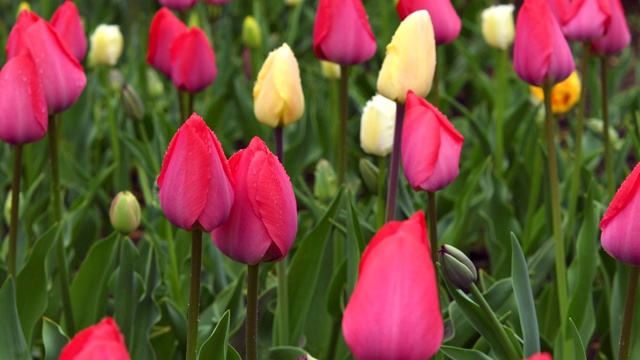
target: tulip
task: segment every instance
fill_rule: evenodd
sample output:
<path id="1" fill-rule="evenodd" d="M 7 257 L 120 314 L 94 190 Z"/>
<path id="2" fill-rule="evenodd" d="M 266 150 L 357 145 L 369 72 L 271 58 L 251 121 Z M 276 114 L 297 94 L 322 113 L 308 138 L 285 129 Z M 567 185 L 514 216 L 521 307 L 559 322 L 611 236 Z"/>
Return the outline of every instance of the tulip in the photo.
<path id="1" fill-rule="evenodd" d="M 146 110 L 144 103 L 140 97 L 138 93 L 132 85 L 128 84 L 124 84 L 122 88 L 121 96 L 125 114 L 130 118 L 135 121 L 140 122 L 144 120 L 144 115 Z"/>
<path id="2" fill-rule="evenodd" d="M 637 210 L 640 206 L 640 164 L 636 164 L 635 167 L 619 188 L 611 202 L 600 223 L 602 247 L 607 253 L 619 261 L 634 266 L 640 266 L 640 242 L 638 238 L 640 231 L 640 224 L 637 220 Z"/>
<path id="3" fill-rule="evenodd" d="M 333 62 L 343 65 L 352 65 L 362 63 L 369 60 L 376 52 L 376 41 L 368 21 L 364 6 L 360 0 L 319 0 L 314 26 L 313 41 L 313 48 L 316 55 L 319 59 Z"/>
<path id="4" fill-rule="evenodd" d="M 176 10 L 181 10 L 179 11 L 185 10 L 192 7 L 196 4 L 197 0 L 159 0 L 160 4 L 163 6 Z"/>
<path id="5" fill-rule="evenodd" d="M 125 191 L 117 194 L 112 202 L 109 213 L 110 221 L 115 230 L 123 234 L 128 234 L 137 229 L 140 224 L 141 218 L 141 211 L 139 203 L 136 197 L 130 191 Z"/>
<path id="6" fill-rule="evenodd" d="M 207 126 L 203 119 L 194 113 L 178 130 L 171 141 L 164 158 L 161 171 L 158 180 L 160 204 L 168 220 L 175 225 L 185 230 L 190 231 L 199 226 L 208 233 L 225 221 L 229 214 L 234 197 L 228 164 L 220 144 L 215 135 Z"/>
<path id="7" fill-rule="evenodd" d="M 459 172 L 459 163 L 461 150 L 464 138 L 440 111 L 427 101 L 410 92 L 407 98 L 407 105 L 405 117 L 405 122 L 402 133 L 402 161 L 405 174 L 408 181 L 413 188 L 417 190 L 421 189 L 432 192 L 443 188 L 455 180 Z"/>
<path id="8" fill-rule="evenodd" d="M 270 52 L 258 74 L 257 80 L 253 90 L 255 117 L 262 123 L 274 127 L 288 126 L 300 119 L 304 111 L 304 99 L 299 72 L 298 63 L 289 46 L 285 43 L 280 47 Z"/>
<path id="9" fill-rule="evenodd" d="M 296 201 L 290 180 L 283 166 L 260 138 L 254 137 L 247 148 L 236 153 L 229 160 L 234 186 L 235 199 L 228 219 L 211 233 L 214 244 L 226 255 L 236 261 L 250 265 L 255 265 L 262 262 L 279 261 L 287 255 L 295 239 L 297 231 L 297 216 Z"/>
<path id="10" fill-rule="evenodd" d="M 438 297 L 437 282 L 429 248 L 429 241 L 427 237 L 424 215 L 421 210 L 405 221 L 392 221 L 382 227 L 367 246 L 361 258 L 358 279 L 353 293 L 344 311 L 342 328 L 345 340 L 356 359 L 386 359 L 421 360 L 431 358 L 438 350 L 443 338 L 443 322 Z"/>
<path id="11" fill-rule="evenodd" d="M 57 113 L 66 109 L 74 103 L 83 91 L 86 84 L 86 77 L 82 67 L 75 57 L 71 54 L 53 27 L 48 23 L 31 12 L 23 11 L 20 15 L 8 38 L 7 47 L 7 60 L 15 57 L 22 51 L 28 51 L 31 55 L 37 70 L 38 77 L 44 91 L 49 114 Z"/>
<path id="12" fill-rule="evenodd" d="M 553 360 L 551 354 L 544 352 L 540 353 L 537 353 L 525 359 L 527 360 Z"/>
<path id="13" fill-rule="evenodd" d="M 427 10 L 430 14 L 434 30 L 436 44 L 441 45 L 449 43 L 457 38 L 461 30 L 461 20 L 449 0 L 440 0 L 436 1 L 430 0 L 399 0 L 396 6 L 396 10 L 401 20 L 403 20 L 410 14 L 419 10 Z"/>
<path id="14" fill-rule="evenodd" d="M 242 31 L 242 41 L 245 47 L 255 49 L 259 48 L 262 43 L 262 35 L 260 27 L 256 19 L 252 16 L 248 16 L 243 20 Z"/>
<path id="15" fill-rule="evenodd" d="M 193 28 L 178 35 L 174 41 L 170 51 L 171 77 L 174 84 L 178 89 L 192 93 L 195 93 L 203 90 L 214 81 L 217 74 L 214 51 L 211 47 L 203 30 L 198 28 Z"/>
<path id="16" fill-rule="evenodd" d="M 551 93 L 552 112 L 558 114 L 562 114 L 571 110 L 579 100 L 581 92 L 581 81 L 576 71 L 573 71 L 569 77 L 553 86 Z M 544 99 L 543 88 L 531 86 L 531 94 L 538 102 L 542 102 Z"/>
<path id="17" fill-rule="evenodd" d="M 411 90 L 421 97 L 426 96 L 430 91 L 435 70 L 436 60 L 436 53 L 434 31 L 429 13 L 423 9 L 409 15 L 402 21 L 395 33 L 390 44 L 386 47 L 386 55 L 381 68 L 377 82 L 377 89 L 380 94 L 399 103 L 405 103 L 407 91 Z"/>
<path id="18" fill-rule="evenodd" d="M 320 159 L 314 171 L 314 182 L 313 193 L 316 198 L 323 202 L 327 203 L 333 199 L 338 190 L 337 176 L 330 162 L 325 159 Z"/>
<path id="19" fill-rule="evenodd" d="M 37 69 L 29 52 L 23 52 L 8 61 L 0 72 L 0 140 L 15 145 L 20 145 L 41 139 L 46 133 L 48 125 L 48 119 L 46 97 L 37 73 Z"/>
<path id="20" fill-rule="evenodd" d="M 466 290 L 476 281 L 478 276 L 476 267 L 470 259 L 460 250 L 450 245 L 442 245 L 441 249 L 438 252 L 438 258 L 441 265 L 443 274 L 445 278 L 459 289 Z"/>
<path id="21" fill-rule="evenodd" d="M 148 45 L 148 51 L 146 57 L 146 62 L 155 68 L 166 76 L 171 78 L 171 73 L 170 50 L 175 39 L 181 34 L 188 30 L 185 24 L 180 21 L 171 11 L 166 8 L 162 8 L 155 14 L 150 26 Z"/>
<path id="22" fill-rule="evenodd" d="M 495 5 L 485 9 L 482 13 L 482 33 L 485 40 L 490 46 L 503 50 L 506 50 L 513 42 L 515 34 L 514 22 L 513 17 L 514 5 L 510 4 L 506 5 Z"/>
<path id="23" fill-rule="evenodd" d="M 112 318 L 108 317 L 102 320 L 97 324 L 89 327 L 76 334 L 63 348 L 59 358 L 61 360 L 130 360 L 123 337 L 119 330 L 118 326 Z"/>
<path id="24" fill-rule="evenodd" d="M 591 47 L 596 54 L 603 55 L 612 55 L 621 52 L 624 48 L 628 46 L 631 40 L 631 36 L 622 5 L 620 0 L 610 0 L 611 19 L 603 37 L 591 43 Z"/>
<path id="25" fill-rule="evenodd" d="M 570 40 L 589 41 L 598 39 L 604 35 L 611 19 L 611 12 L 609 8 L 609 0 L 573 0 L 565 10 L 562 22 L 562 27 L 565 37 Z"/>
<path id="26" fill-rule="evenodd" d="M 87 40 L 84 32 L 84 28 L 77 8 L 73 1 L 67 0 L 55 11 L 50 21 L 50 23 L 58 33 L 61 38 L 78 61 L 82 61 L 85 57 L 87 50 Z"/>
<path id="27" fill-rule="evenodd" d="M 516 32 L 514 46 L 514 68 L 519 77 L 531 85 L 541 86 L 545 83 L 554 84 L 567 78 L 576 67 L 569 47 L 558 24 L 545 0 L 526 0 L 519 12 L 516 24 Z"/>
<path id="28" fill-rule="evenodd" d="M 89 55 L 89 61 L 91 64 L 112 66 L 116 64 L 123 51 L 123 37 L 118 25 L 110 25 L 100 24 L 94 31 L 90 38 L 91 48 Z"/>
<path id="29" fill-rule="evenodd" d="M 366 153 L 378 156 L 385 156 L 392 152 L 396 110 L 396 103 L 378 94 L 366 103 L 363 111 L 360 132 L 360 143 L 362 148 Z"/>
<path id="30" fill-rule="evenodd" d="M 231 0 L 204 0 L 204 2 L 209 4 L 220 5 L 228 3 Z"/>

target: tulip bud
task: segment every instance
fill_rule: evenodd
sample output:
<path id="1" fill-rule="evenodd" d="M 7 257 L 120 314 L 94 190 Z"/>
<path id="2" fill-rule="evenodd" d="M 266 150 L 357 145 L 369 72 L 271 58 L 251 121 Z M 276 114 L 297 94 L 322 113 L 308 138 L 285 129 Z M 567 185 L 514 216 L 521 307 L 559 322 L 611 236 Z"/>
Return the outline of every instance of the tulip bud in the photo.
<path id="1" fill-rule="evenodd" d="M 8 226 L 10 224 L 11 220 L 12 198 L 12 193 L 13 192 L 9 191 L 6 198 L 4 206 L 4 218 Z M 19 209 L 18 211 L 19 215 L 19 219 L 24 209 L 24 199 L 23 194 L 21 191 L 19 198 Z"/>
<path id="2" fill-rule="evenodd" d="M 400 24 L 386 50 L 386 54 L 377 81 L 377 89 L 380 94 L 394 101 L 404 104 L 406 100 L 407 92 L 411 90 L 421 97 L 425 97 L 430 91 L 435 70 L 436 60 L 436 52 L 434 32 L 429 13 L 425 10 L 420 10 L 409 15 Z"/>
<path id="3" fill-rule="evenodd" d="M 573 1 L 569 3 L 565 9 L 562 20 L 562 30 L 567 39 L 571 40 L 586 41 L 592 41 L 602 37 L 605 33 L 611 21 L 611 13 L 608 0 L 584 0 L 582 1 Z"/>
<path id="4" fill-rule="evenodd" d="M 361 158 L 359 162 L 359 167 L 360 175 L 363 181 L 364 186 L 370 193 L 377 194 L 379 185 L 379 170 L 369 159 Z"/>
<path id="5" fill-rule="evenodd" d="M 87 47 L 87 40 L 84 31 L 84 27 L 77 8 L 74 2 L 70 0 L 66 0 L 54 13 L 51 18 L 50 23 L 55 29 L 68 48 L 78 61 L 82 61 L 86 55 Z"/>
<path id="6" fill-rule="evenodd" d="M 295 6 L 302 3 L 303 0 L 284 0 L 285 5 L 290 6 Z"/>
<path id="7" fill-rule="evenodd" d="M 115 321 L 111 317 L 106 317 L 97 324 L 84 329 L 76 334 L 64 347 L 60 354 L 59 360 L 98 359 L 109 359 L 128 360 L 130 359 L 123 336 L 120 331 Z"/>
<path id="8" fill-rule="evenodd" d="M 157 73 L 150 69 L 147 69 L 146 74 L 147 91 L 149 95 L 153 98 L 159 97 L 164 94 L 164 85 Z"/>
<path id="9" fill-rule="evenodd" d="M 171 48 L 177 37 L 188 30 L 185 24 L 181 21 L 167 8 L 162 8 L 157 11 L 152 20 L 149 31 L 148 48 L 146 58 L 146 62 L 162 73 L 167 77 L 171 77 Z"/>
<path id="10" fill-rule="evenodd" d="M 451 42 L 457 38 L 461 30 L 461 22 L 460 18 L 452 5 L 450 0 L 440 0 L 436 1 L 430 0 L 399 0 L 396 5 L 396 10 L 401 20 L 403 20 L 410 14 L 416 11 L 423 10 L 427 10 L 432 20 L 436 45 L 443 45 Z"/>
<path id="11" fill-rule="evenodd" d="M 609 2 L 611 13 L 611 18 L 603 37 L 592 42 L 591 47 L 594 52 L 600 55 L 612 55 L 621 52 L 624 48 L 628 46 L 631 41 L 631 36 L 622 5 L 620 0 L 609 0 Z"/>
<path id="12" fill-rule="evenodd" d="M 503 50 L 506 50 L 513 42 L 515 33 L 515 29 L 513 16 L 514 6 L 513 4 L 507 4 L 505 5 L 495 5 L 485 9 L 482 13 L 482 33 L 485 40 L 490 46 Z"/>
<path id="13" fill-rule="evenodd" d="M 341 70 L 340 65 L 329 61 L 320 60 L 321 66 L 322 75 L 327 79 L 332 80 L 339 80 L 341 76 Z"/>
<path id="14" fill-rule="evenodd" d="M 122 99 L 126 115 L 135 121 L 142 121 L 144 118 L 145 110 L 145 106 L 137 92 L 131 85 L 125 84 L 122 89 Z"/>
<path id="15" fill-rule="evenodd" d="M 280 47 L 270 52 L 259 73 L 253 90 L 254 104 L 254 112 L 258 121 L 274 128 L 287 126 L 299 120 L 304 112 L 304 96 L 302 90 L 298 64 L 294 54 L 286 43 Z"/>
<path id="16" fill-rule="evenodd" d="M 581 82 L 576 70 L 569 77 L 553 86 L 551 93 L 552 112 L 556 114 L 562 114 L 571 110 L 579 100 L 581 91 Z M 539 87 L 530 86 L 532 96 L 539 102 L 544 101 L 544 96 L 543 89 Z"/>
<path id="17" fill-rule="evenodd" d="M 217 71 L 215 54 L 203 30 L 198 28 L 191 28 L 176 37 L 170 49 L 170 77 L 175 86 L 181 90 L 195 93 L 203 90 L 213 82 L 217 75 Z"/>
<path id="18" fill-rule="evenodd" d="M 117 93 L 121 91 L 123 87 L 124 83 L 124 79 L 122 73 L 119 69 L 115 68 L 112 68 L 109 72 L 109 83 L 111 90 L 115 93 Z"/>
<path id="19" fill-rule="evenodd" d="M 334 197 L 338 190 L 337 177 L 335 172 L 330 163 L 325 159 L 320 159 L 316 166 L 314 173 L 314 179 L 315 177 L 313 193 L 315 197 L 323 202 L 328 202 Z"/>
<path id="20" fill-rule="evenodd" d="M 141 211 L 139 203 L 136 197 L 130 191 L 125 191 L 117 194 L 112 202 L 109 213 L 111 223 L 115 230 L 123 234 L 128 234 L 137 229 L 140 224 L 141 218 Z"/>
<path id="21" fill-rule="evenodd" d="M 159 0 L 160 4 L 165 7 L 180 11 L 188 9 L 192 7 L 196 4 L 197 0 Z"/>
<path id="22" fill-rule="evenodd" d="M 22 1 L 19 5 L 16 14 L 16 16 L 20 16 L 18 15 L 24 10 L 26 10 L 30 12 L 31 10 L 30 4 L 26 1 Z"/>
<path id="23" fill-rule="evenodd" d="M 116 64 L 122 53 L 123 49 L 123 37 L 118 25 L 112 25 L 100 24 L 94 31 L 90 38 L 91 48 L 89 55 L 89 63 L 93 65 L 105 65 L 112 66 Z"/>
<path id="24" fill-rule="evenodd" d="M 475 266 L 465 254 L 456 248 L 450 245 L 442 245 L 441 249 L 438 252 L 438 256 L 445 278 L 456 287 L 462 290 L 466 290 L 471 284 L 477 280 L 477 270 Z"/>
<path id="25" fill-rule="evenodd" d="M 243 22 L 242 31 L 242 41 L 245 46 L 246 47 L 254 49 L 259 48 L 262 43 L 262 35 L 260 27 L 256 19 L 252 16 L 246 16 Z"/>
<path id="26" fill-rule="evenodd" d="M 525 359 L 526 360 L 553 360 L 552 355 L 546 352 L 541 352 L 543 353 L 537 353 Z"/>
<path id="27" fill-rule="evenodd" d="M 361 146 L 366 153 L 383 157 L 389 154 L 392 150 L 396 115 L 396 103 L 378 94 L 373 97 L 367 102 L 363 110 L 361 122 L 360 135 L 360 140 Z"/>

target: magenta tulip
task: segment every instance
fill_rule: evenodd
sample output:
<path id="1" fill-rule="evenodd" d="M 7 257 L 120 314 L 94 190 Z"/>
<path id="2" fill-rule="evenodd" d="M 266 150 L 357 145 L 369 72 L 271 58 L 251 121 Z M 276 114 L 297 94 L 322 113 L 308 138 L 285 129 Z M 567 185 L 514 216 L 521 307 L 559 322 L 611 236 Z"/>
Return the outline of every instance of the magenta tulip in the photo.
<path id="1" fill-rule="evenodd" d="M 165 155 L 158 180 L 160 204 L 168 220 L 175 225 L 185 230 L 190 231 L 199 226 L 206 232 L 211 231 L 226 220 L 234 200 L 233 188 L 231 183 L 228 163 L 220 144 L 215 135 L 207 126 L 203 119 L 194 113 L 175 134 Z"/>
<path id="2" fill-rule="evenodd" d="M 364 6 L 360 0 L 319 0 L 314 26 L 313 41 L 313 48 L 316 55 L 319 59 L 329 61 L 343 65 L 352 65 L 362 63 L 368 60 L 376 53 L 376 41 L 368 21 Z"/>
<path id="3" fill-rule="evenodd" d="M 0 71 L 0 140 L 16 145 L 20 145 L 41 139 L 46 133 L 48 125 L 47 108 L 45 94 L 37 74 L 37 70 L 30 53 L 25 51 L 10 59 Z"/>
<path id="4" fill-rule="evenodd" d="M 567 10 L 569 6 L 569 0 L 546 0 L 548 5 L 554 16 L 558 22 L 559 23 L 561 23 Z"/>
<path id="5" fill-rule="evenodd" d="M 573 0 L 565 10 L 562 22 L 562 29 L 567 39 L 583 41 L 593 41 L 603 36 L 610 23 L 611 15 L 608 0 Z"/>
<path id="6" fill-rule="evenodd" d="M 460 155 L 464 138 L 441 112 L 430 103 L 409 91 L 407 98 L 405 118 L 402 134 L 401 150 L 403 167 L 407 180 L 414 189 L 418 190 L 435 191 L 443 188 L 455 180 L 459 172 L 459 165 Z"/>
<path id="7" fill-rule="evenodd" d="M 250 265 L 281 260 L 287 255 L 295 239 L 297 231 L 297 206 L 291 182 L 283 166 L 260 138 L 254 137 L 247 148 L 236 153 L 230 158 L 229 163 L 234 183 L 235 200 L 227 221 L 212 232 L 211 236 L 217 248 L 233 260 Z"/>
<path id="8" fill-rule="evenodd" d="M 531 356 L 525 359 L 526 360 L 553 360 L 551 354 L 544 352 L 540 353 L 538 353 Z"/>
<path id="9" fill-rule="evenodd" d="M 73 1 L 67 0 L 55 11 L 50 21 L 50 23 L 57 32 L 60 37 L 67 46 L 70 51 L 78 61 L 82 61 L 85 57 L 87 50 L 87 39 L 84 32 L 84 28 L 77 8 Z"/>
<path id="10" fill-rule="evenodd" d="M 619 261 L 634 266 L 640 266 L 640 238 L 637 237 L 640 232 L 640 222 L 638 222 L 637 215 L 640 208 L 640 162 L 636 166 L 619 188 L 611 202 L 600 223 L 601 235 L 601 243 L 604 250 L 610 255 Z"/>
<path id="11" fill-rule="evenodd" d="M 112 318 L 108 317 L 98 323 L 81 331 L 75 335 L 67 345 L 63 348 L 59 358 L 61 360 L 129 360 L 130 357 L 127 351 L 123 336 L 120 332 L 118 326 Z"/>
<path id="12" fill-rule="evenodd" d="M 155 68 L 169 78 L 171 77 L 171 48 L 175 39 L 181 34 L 187 32 L 187 26 L 183 23 L 167 8 L 161 8 L 155 15 L 151 22 L 149 34 L 148 46 L 148 50 L 146 58 L 147 63 Z"/>
<path id="13" fill-rule="evenodd" d="M 631 43 L 631 36 L 622 5 L 620 0 L 610 0 L 611 19 L 603 37 L 592 42 L 591 43 L 593 51 L 600 55 L 612 55 L 620 52 Z"/>
<path id="14" fill-rule="evenodd" d="M 160 4 L 163 6 L 176 10 L 185 10 L 192 7 L 196 4 L 197 0 L 159 0 Z"/>
<path id="15" fill-rule="evenodd" d="M 171 78 L 174 84 L 178 89 L 194 93 L 198 92 L 204 89 L 214 81 L 217 73 L 216 63 L 214 51 L 211 47 L 203 30 L 198 28 L 191 28 L 191 29 L 178 35 L 173 42 L 170 52 Z"/>
<path id="16" fill-rule="evenodd" d="M 524 81 L 534 86 L 552 85 L 567 78 L 575 68 L 574 60 L 567 42 L 557 22 L 545 0 L 525 0 L 517 17 L 514 45 L 514 67 L 517 74 Z"/>
<path id="17" fill-rule="evenodd" d="M 429 12 L 433 25 L 436 44 L 441 45 L 449 43 L 457 38 L 461 30 L 461 22 L 460 18 L 449 0 L 398 0 L 396 7 L 397 13 L 402 21 L 410 14 L 419 10 L 426 10 Z"/>
<path id="18" fill-rule="evenodd" d="M 443 338 L 443 324 L 438 295 L 438 287 L 433 264 L 431 259 L 429 242 L 427 235 L 424 214 L 420 211 L 405 221 L 392 221 L 382 227 L 367 246 L 361 258 L 357 283 L 344 312 L 342 328 L 346 342 L 356 359 L 421 360 L 428 359 L 438 351 Z"/>

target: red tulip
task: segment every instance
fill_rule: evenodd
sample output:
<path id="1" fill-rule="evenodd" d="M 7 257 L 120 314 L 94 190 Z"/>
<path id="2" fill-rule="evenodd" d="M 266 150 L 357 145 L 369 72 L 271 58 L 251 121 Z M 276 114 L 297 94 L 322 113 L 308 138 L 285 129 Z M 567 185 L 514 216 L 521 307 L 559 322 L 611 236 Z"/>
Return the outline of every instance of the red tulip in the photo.
<path id="1" fill-rule="evenodd" d="M 546 0 L 548 5 L 554 16 L 559 23 L 563 20 L 565 12 L 566 12 L 568 7 L 569 7 L 569 0 Z"/>
<path id="2" fill-rule="evenodd" d="M 424 99 L 416 96 L 412 91 L 408 91 L 405 118 L 402 134 L 402 161 L 405 174 L 408 181 L 415 190 L 435 191 L 444 188 L 456 178 L 459 172 L 459 159 L 464 138 L 438 109 Z"/>
<path id="3" fill-rule="evenodd" d="M 592 42 L 591 45 L 594 52 L 600 55 L 612 55 L 621 52 L 624 48 L 628 46 L 631 40 L 631 36 L 622 5 L 620 0 L 610 0 L 611 19 L 603 37 Z"/>
<path id="4" fill-rule="evenodd" d="M 640 208 L 640 164 L 637 164 L 633 170 L 622 184 L 616 193 L 609 206 L 600 223 L 602 247 L 607 253 L 619 261 L 634 266 L 640 266 L 640 241 L 637 236 L 640 232 L 640 223 L 637 219 L 637 215 Z"/>
<path id="5" fill-rule="evenodd" d="M 161 8 L 155 15 L 151 23 L 149 35 L 148 48 L 146 59 L 147 63 L 155 68 L 166 76 L 171 77 L 170 49 L 175 39 L 181 34 L 188 30 L 185 24 L 180 21 L 168 8 Z"/>
<path id="6" fill-rule="evenodd" d="M 436 276 L 431 258 L 425 223 L 424 214 L 420 210 L 407 221 L 392 221 L 382 227 L 367 246 L 360 261 L 358 281 L 345 310 L 342 322 L 342 328 L 346 342 L 356 359 L 384 359 L 421 360 L 431 358 L 438 350 L 443 338 L 443 322 L 439 302 Z"/>
<path id="7" fill-rule="evenodd" d="M 37 70 L 29 52 L 23 52 L 8 61 L 0 72 L 0 140 L 16 145 L 19 145 L 39 140 L 46 134 L 48 124 L 46 98 L 37 74 Z"/>
<path id="8" fill-rule="evenodd" d="M 165 155 L 158 181 L 160 204 L 168 220 L 175 225 L 188 231 L 199 225 L 204 231 L 209 232 L 225 221 L 229 214 L 234 197 L 228 164 L 220 144 L 215 135 L 207 126 L 203 119 L 194 113 L 175 134 Z"/>
<path id="9" fill-rule="evenodd" d="M 426 10 L 429 12 L 433 25 L 436 43 L 437 45 L 441 45 L 449 43 L 456 39 L 461 30 L 461 20 L 449 0 L 399 0 L 396 6 L 396 10 L 401 20 L 403 20 L 410 14 L 419 10 Z"/>
<path id="10" fill-rule="evenodd" d="M 566 9 L 563 17 L 562 24 L 563 31 L 566 37 L 571 40 L 588 41 L 595 40 L 603 36 L 610 22 L 611 16 L 608 0 L 573 0 Z"/>
<path id="11" fill-rule="evenodd" d="M 27 11 L 22 11 L 16 24 L 11 31 L 7 45 L 8 60 L 12 58 L 22 51 L 29 51 L 35 64 L 39 78 L 43 88 L 47 103 L 48 111 L 51 114 L 65 110 L 75 102 L 82 92 L 86 84 L 86 78 L 82 66 L 70 52 L 51 25 L 36 15 Z"/>
<path id="12" fill-rule="evenodd" d="M 193 93 L 198 92 L 204 89 L 213 82 L 217 74 L 215 55 L 211 47 L 203 30 L 198 28 L 191 28 L 191 29 L 178 35 L 173 42 L 170 52 L 171 78 L 175 86 L 179 89 Z"/>
<path id="13" fill-rule="evenodd" d="M 63 348 L 59 358 L 61 360 L 129 360 L 130 358 L 122 335 L 119 330 L 118 326 L 112 318 L 108 317 L 98 323 L 81 331 L 75 335 L 67 345 Z"/>
<path id="14" fill-rule="evenodd" d="M 192 7 L 196 4 L 197 0 L 159 0 L 160 4 L 163 6 L 176 10 L 185 10 Z"/>
<path id="15" fill-rule="evenodd" d="M 537 353 L 525 359 L 527 360 L 553 360 L 551 354 L 544 352 L 540 353 Z"/>
<path id="16" fill-rule="evenodd" d="M 83 25 L 77 8 L 73 1 L 67 0 L 55 11 L 50 21 L 50 23 L 56 30 L 58 34 L 70 51 L 78 61 L 82 61 L 85 57 L 87 50 L 87 39 L 85 35 Z"/>
<path id="17" fill-rule="evenodd" d="M 362 63 L 368 60 L 376 53 L 376 41 L 368 21 L 364 6 L 360 0 L 320 0 L 319 3 L 314 25 L 313 44 L 314 52 L 319 59 L 329 61 L 343 65 L 352 65 Z"/>
<path id="18" fill-rule="evenodd" d="M 297 231 L 297 221 L 296 202 L 292 186 L 283 166 L 260 138 L 254 137 L 247 148 L 234 154 L 229 161 L 234 183 L 235 200 L 227 221 L 211 233 L 212 240 L 222 252 L 233 260 L 250 265 L 281 260 L 287 255 L 295 239 Z"/>
<path id="19" fill-rule="evenodd" d="M 531 85 L 541 86 L 546 83 L 552 85 L 567 78 L 575 68 L 574 60 L 567 42 L 558 24 L 545 0 L 525 0 L 519 12 L 516 24 L 516 31 L 514 45 L 514 68 L 519 77 Z"/>

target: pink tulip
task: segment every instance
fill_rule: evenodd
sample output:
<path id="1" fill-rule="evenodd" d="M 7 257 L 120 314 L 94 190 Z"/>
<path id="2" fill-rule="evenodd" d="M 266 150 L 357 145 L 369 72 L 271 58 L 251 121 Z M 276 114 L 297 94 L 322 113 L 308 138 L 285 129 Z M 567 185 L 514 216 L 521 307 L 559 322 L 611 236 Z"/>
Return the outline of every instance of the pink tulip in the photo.
<path id="1" fill-rule="evenodd" d="M 407 96 L 405 119 L 403 128 L 401 149 L 403 167 L 407 180 L 414 189 L 418 190 L 435 191 L 443 188 L 455 180 L 459 172 L 459 163 L 461 150 L 464 138 L 440 111 L 424 99 L 417 96 L 410 90 Z"/>
<path id="2" fill-rule="evenodd" d="M 16 145 L 37 141 L 45 136 L 48 126 L 47 107 L 44 91 L 38 77 L 37 70 L 30 53 L 25 51 L 10 59 L 0 71 L 0 140 Z"/>
<path id="3" fill-rule="evenodd" d="M 206 3 L 217 5 L 220 5 L 228 3 L 231 0 L 204 0 L 205 4 Z"/>
<path id="4" fill-rule="evenodd" d="M 178 35 L 173 42 L 170 52 L 171 78 L 175 86 L 179 89 L 193 93 L 198 92 L 204 89 L 213 82 L 217 74 L 215 55 L 211 47 L 203 30 L 198 28 L 191 28 L 191 29 Z"/>
<path id="5" fill-rule="evenodd" d="M 567 42 L 558 24 L 545 0 L 525 0 L 519 12 L 516 24 L 516 31 L 514 45 L 514 68 L 519 77 L 531 85 L 540 86 L 545 84 L 552 85 L 567 78 L 575 68 L 574 60 Z"/>
<path id="6" fill-rule="evenodd" d="M 77 8 L 73 1 L 67 0 L 55 11 L 50 21 L 50 23 L 56 30 L 58 34 L 70 51 L 78 61 L 82 61 L 85 57 L 87 50 L 87 39 L 85 35 L 83 25 Z"/>
<path id="7" fill-rule="evenodd" d="M 119 330 L 118 326 L 112 318 L 108 317 L 98 323 L 81 331 L 75 335 L 67 345 L 63 348 L 59 358 L 61 360 L 129 360 L 130 358 L 122 335 Z"/>
<path id="8" fill-rule="evenodd" d="M 166 76 L 171 77 L 170 49 L 175 39 L 181 34 L 188 31 L 187 26 L 183 23 L 167 8 L 161 8 L 155 15 L 151 22 L 149 34 L 148 49 L 146 59 L 147 63 L 155 68 Z"/>
<path id="9" fill-rule="evenodd" d="M 86 78 L 83 68 L 77 60 L 70 52 L 51 25 L 36 15 L 24 10 L 19 16 L 16 24 L 11 31 L 7 45 L 8 60 L 23 51 L 29 51 L 34 61 L 40 81 L 44 90 L 49 114 L 51 114 L 65 110 L 75 102 L 82 92 L 86 84 Z"/>
<path id="10" fill-rule="evenodd" d="M 314 52 L 319 59 L 329 61 L 343 65 L 352 65 L 362 63 L 368 60 L 376 53 L 376 41 L 368 21 L 364 6 L 360 0 L 320 0 L 314 24 L 313 43 Z"/>
<path id="11" fill-rule="evenodd" d="M 544 352 L 540 353 L 537 353 L 525 359 L 527 360 L 553 360 L 551 354 Z"/>
<path id="12" fill-rule="evenodd" d="M 601 243 L 604 250 L 614 258 L 621 262 L 634 266 L 640 266 L 640 239 L 637 238 L 640 231 L 640 223 L 637 218 L 638 211 L 640 208 L 640 163 L 638 163 L 617 191 L 600 223 L 601 235 Z"/>
<path id="13" fill-rule="evenodd" d="M 176 226 L 189 231 L 199 226 L 208 233 L 226 220 L 234 200 L 233 190 L 230 178 L 229 167 L 221 146 L 215 135 L 207 126 L 203 119 L 194 113 L 175 134 L 165 155 L 160 174 L 157 181 L 160 190 L 159 195 L 161 206 L 168 220 Z"/>
<path id="14" fill-rule="evenodd" d="M 562 22 L 562 29 L 567 39 L 583 41 L 593 41 L 603 36 L 610 22 L 611 16 L 608 0 L 573 0 L 566 9 Z"/>
<path id="15" fill-rule="evenodd" d="M 622 5 L 620 0 L 610 0 L 611 19 L 603 37 L 592 42 L 591 45 L 594 52 L 600 55 L 612 55 L 620 52 L 631 43 L 631 36 Z"/>
<path id="16" fill-rule="evenodd" d="M 437 282 L 431 257 L 424 216 L 423 212 L 419 211 L 406 221 L 392 221 L 382 227 L 367 246 L 361 258 L 357 284 L 344 312 L 342 328 L 346 342 L 356 359 L 422 360 L 430 358 L 438 351 L 443 338 L 443 322 L 439 303 Z"/>
<path id="17" fill-rule="evenodd" d="M 441 45 L 449 43 L 456 39 L 461 30 L 461 20 L 449 0 L 399 0 L 396 7 L 400 20 L 404 20 L 409 14 L 419 10 L 427 10 L 430 15 L 434 29 L 436 44 Z"/>
<path id="18" fill-rule="evenodd" d="M 566 11 L 569 6 L 569 0 L 546 0 L 548 5 L 554 16 L 559 23 L 561 23 L 564 17 Z"/>
<path id="19" fill-rule="evenodd" d="M 297 231 L 297 206 L 292 186 L 283 166 L 260 138 L 254 137 L 247 148 L 234 154 L 229 161 L 234 183 L 235 200 L 227 221 L 211 233 L 212 239 L 218 249 L 233 260 L 250 265 L 281 260 L 287 255 L 295 239 Z"/>
<path id="20" fill-rule="evenodd" d="M 196 4 L 197 0 L 159 0 L 160 4 L 163 6 L 176 10 L 185 10 L 192 7 Z"/>

